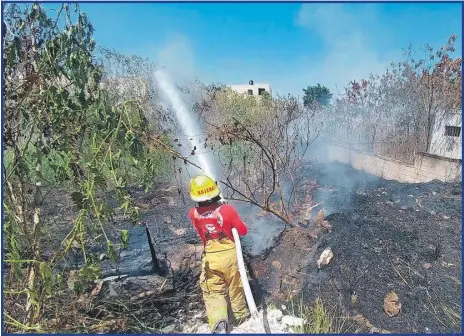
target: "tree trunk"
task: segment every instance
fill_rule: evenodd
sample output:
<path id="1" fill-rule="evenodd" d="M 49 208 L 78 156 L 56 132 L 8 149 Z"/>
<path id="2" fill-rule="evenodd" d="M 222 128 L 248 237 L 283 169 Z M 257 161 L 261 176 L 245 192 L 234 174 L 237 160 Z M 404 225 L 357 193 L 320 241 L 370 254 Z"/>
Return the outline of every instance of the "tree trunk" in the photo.
<path id="1" fill-rule="evenodd" d="M 428 152 L 430 148 L 431 136 L 433 123 L 434 119 L 432 114 L 433 106 L 433 100 L 434 90 L 433 79 L 431 82 L 430 98 L 428 104 L 427 128 L 426 137 L 426 147 L 425 151 Z"/>
<path id="2" fill-rule="evenodd" d="M 43 146 L 42 135 L 42 128 L 39 122 L 38 129 L 38 139 L 35 145 L 36 149 L 35 187 L 34 198 L 33 228 L 32 235 L 32 245 L 31 247 L 35 262 L 28 270 L 28 298 L 26 308 L 29 323 L 32 324 L 36 322 L 41 310 L 41 303 L 37 302 L 39 306 L 34 306 L 33 299 L 29 293 L 32 292 L 38 295 L 39 290 L 36 281 L 36 266 L 40 256 L 41 223 L 41 214 L 42 194 L 41 190 L 42 170 L 42 153 L 41 151 Z M 40 118 L 40 111 L 39 113 L 39 120 Z"/>
<path id="3" fill-rule="evenodd" d="M 40 241 L 42 236 L 41 227 L 41 207 L 43 198 L 41 190 L 41 183 L 43 176 L 43 161 L 42 159 L 43 155 L 42 151 L 44 146 L 43 137 L 42 111 L 40 106 L 37 111 L 37 126 L 36 130 L 37 138 L 35 142 L 36 165 L 35 170 L 35 183 L 34 202 L 33 223 L 31 252 L 35 261 L 28 270 L 28 292 L 26 306 L 26 314 L 29 324 L 35 324 L 38 320 L 42 306 L 42 302 L 39 302 L 39 298 L 40 284 L 37 283 L 37 266 L 41 256 L 40 249 Z M 32 41 L 32 47 L 33 55 L 37 54 L 36 45 L 36 39 L 33 34 Z M 33 71 L 35 74 L 39 74 L 39 69 L 37 63 L 33 60 Z M 34 25 L 31 25 L 31 30 L 34 34 Z M 35 298 L 30 295 L 34 292 Z M 39 89 L 43 89 L 42 84 Z"/>
<path id="4" fill-rule="evenodd" d="M 248 193 L 246 181 L 246 157 L 244 154 L 243 159 L 243 189 L 246 196 L 248 196 Z"/>
<path id="5" fill-rule="evenodd" d="M 261 162 L 262 172 L 262 176 L 263 182 L 262 180 L 263 190 L 263 204 L 267 203 L 266 202 L 266 175 L 265 171 L 266 171 L 264 163 L 264 157 L 262 153 L 261 154 Z"/>

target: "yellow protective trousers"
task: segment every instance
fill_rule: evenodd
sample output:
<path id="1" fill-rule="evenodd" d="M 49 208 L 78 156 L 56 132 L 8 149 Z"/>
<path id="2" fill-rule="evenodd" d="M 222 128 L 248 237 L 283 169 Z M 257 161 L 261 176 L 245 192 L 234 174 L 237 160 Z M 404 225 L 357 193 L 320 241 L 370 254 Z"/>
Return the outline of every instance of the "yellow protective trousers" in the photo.
<path id="1" fill-rule="evenodd" d="M 219 323 L 223 321 L 229 323 L 229 306 L 235 320 L 239 321 L 244 318 L 249 314 L 241 281 L 236 254 L 236 250 L 234 242 L 227 238 L 219 240 L 209 240 L 206 244 L 202 260 L 202 272 L 200 278 L 200 286 L 202 290 L 210 327 L 214 331 Z"/>

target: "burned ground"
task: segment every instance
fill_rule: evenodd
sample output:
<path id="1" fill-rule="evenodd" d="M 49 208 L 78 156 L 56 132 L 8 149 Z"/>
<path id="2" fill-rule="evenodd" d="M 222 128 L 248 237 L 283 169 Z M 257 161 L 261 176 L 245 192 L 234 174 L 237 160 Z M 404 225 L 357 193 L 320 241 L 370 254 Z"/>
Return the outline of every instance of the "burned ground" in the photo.
<path id="1" fill-rule="evenodd" d="M 367 331 L 381 330 L 404 333 L 461 333 L 462 263 L 461 185 L 436 182 L 414 185 L 376 179 L 371 176 L 362 177 L 363 173 L 352 171 L 349 186 L 344 182 L 339 189 L 336 182 L 318 187 L 324 190 L 332 190 L 325 194 L 325 204 L 333 212 L 325 217 L 331 228 L 331 233 L 318 231 L 314 223 L 284 233 L 278 245 L 263 258 L 256 258 L 252 264 L 263 277 L 260 281 L 268 296 L 283 302 L 294 289 L 294 294 L 302 294 L 308 302 L 319 296 L 332 307 L 337 306 L 344 316 L 362 316 L 369 321 Z M 383 310 L 383 299 L 389 291 L 396 291 L 402 305 L 401 311 L 396 317 L 388 317 Z M 335 254 L 332 262 L 318 271 L 316 264 L 317 257 L 329 246 Z M 344 174 L 350 175 L 350 168 L 344 167 Z M 317 173 L 314 165 L 311 172 L 317 176 L 323 168 Z M 277 278 L 283 270 L 287 277 Z M 275 265 L 286 265 L 276 270 Z"/>
<path id="2" fill-rule="evenodd" d="M 453 311 L 461 317 L 461 221 L 446 220 L 435 215 L 411 209 L 402 210 L 398 207 L 383 204 L 374 195 L 371 200 L 367 195 L 354 198 L 352 214 L 337 213 L 327 218 L 333 227 L 333 233 L 323 238 L 319 247 L 321 251 L 326 245 L 331 247 L 335 255 L 333 263 L 321 272 L 328 273 L 328 278 L 338 285 L 334 288 L 340 293 L 342 304 L 352 314 L 360 313 L 370 320 L 376 327 L 398 332 L 460 332 L 460 321 L 453 315 Z M 397 317 L 389 318 L 383 311 L 383 298 L 391 289 L 397 293 L 402 303 L 402 311 Z M 357 295 L 357 302 L 353 305 L 350 300 L 352 294 Z M 330 291 L 325 290 L 323 296 L 330 296 Z"/>
<path id="3" fill-rule="evenodd" d="M 342 165 L 315 163 L 302 168 L 306 180 L 298 189 L 299 202 L 294 211 L 295 227 L 280 233 L 283 227 L 278 221 L 247 206 L 238 207 L 250 227 L 250 237 L 244 240 L 246 257 L 259 284 L 251 283 L 260 304 L 262 291 L 267 303 L 273 302 L 289 304 L 288 299 L 302 297 L 308 305 L 318 296 L 341 317 L 355 317 L 356 323 L 337 332 L 372 331 L 450 333 L 461 333 L 462 255 L 462 204 L 461 185 L 437 182 L 413 185 L 382 180 Z M 159 257 L 167 260 L 169 275 L 161 278 L 151 273 L 150 256 L 144 226 L 134 227 L 117 215 L 113 224 L 108 229 L 109 236 L 116 241 L 118 237 L 118 229 L 130 229 L 129 249 L 121 252 L 121 260 L 116 263 L 107 260 L 102 263 L 102 277 L 126 274 L 124 279 L 106 281 L 83 301 L 89 302 L 77 310 L 88 319 L 86 323 L 95 325 L 91 332 L 152 332 L 162 330 L 166 332 L 180 331 L 186 321 L 205 321 L 204 310 L 198 283 L 200 269 L 201 243 L 188 220 L 187 212 L 192 203 L 182 197 L 175 186 L 163 184 L 146 193 L 140 188 L 132 188 L 131 192 L 141 210 L 142 221 L 147 223 L 153 236 Z M 44 213 L 55 224 L 50 227 L 50 247 L 60 242 L 70 228 L 75 210 L 68 196 L 57 193 Z M 389 291 L 396 291 L 402 305 L 401 312 L 395 317 L 388 317 L 383 310 L 383 299 Z M 81 332 L 85 329 L 71 325 L 73 321 L 49 311 L 49 320 L 58 323 L 62 331 Z M 330 247 L 335 255 L 330 264 L 317 271 L 316 260 L 326 247 Z M 76 267 L 81 261 L 77 252 L 65 267 Z M 103 249 L 91 248 L 96 255 L 104 253 Z"/>

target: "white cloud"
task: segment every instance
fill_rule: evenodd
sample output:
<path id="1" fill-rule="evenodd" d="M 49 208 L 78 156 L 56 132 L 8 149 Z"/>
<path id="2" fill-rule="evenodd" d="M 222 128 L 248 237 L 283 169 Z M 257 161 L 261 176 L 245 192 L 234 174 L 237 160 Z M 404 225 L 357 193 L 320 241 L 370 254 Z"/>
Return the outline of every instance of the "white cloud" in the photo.
<path id="1" fill-rule="evenodd" d="M 295 20 L 295 24 L 315 32 L 323 39 L 327 52 L 325 56 L 310 66 L 306 66 L 306 70 L 298 77 L 303 77 L 306 82 L 305 86 L 314 84 L 318 82 L 328 87 L 333 93 L 337 93 L 337 89 L 342 92 L 344 87 L 352 80 L 359 80 L 368 77 L 370 73 L 380 73 L 384 71 L 390 62 L 396 58 L 396 54 L 381 55 L 375 51 L 370 42 L 372 36 L 368 35 L 374 27 L 377 15 L 375 4 L 352 5 L 351 9 L 344 4 L 331 4 L 303 4 Z"/>

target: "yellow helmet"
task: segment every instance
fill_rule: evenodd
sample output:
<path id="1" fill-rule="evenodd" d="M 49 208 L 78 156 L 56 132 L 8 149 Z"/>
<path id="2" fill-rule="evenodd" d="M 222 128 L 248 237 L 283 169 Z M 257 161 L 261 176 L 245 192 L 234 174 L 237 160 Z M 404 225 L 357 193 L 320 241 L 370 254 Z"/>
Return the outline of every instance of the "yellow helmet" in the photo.
<path id="1" fill-rule="evenodd" d="M 201 175 L 193 178 L 190 182 L 190 196 L 193 201 L 200 202 L 204 202 L 210 200 L 215 197 L 220 195 L 221 191 L 214 181 L 214 180 L 207 176 Z"/>

